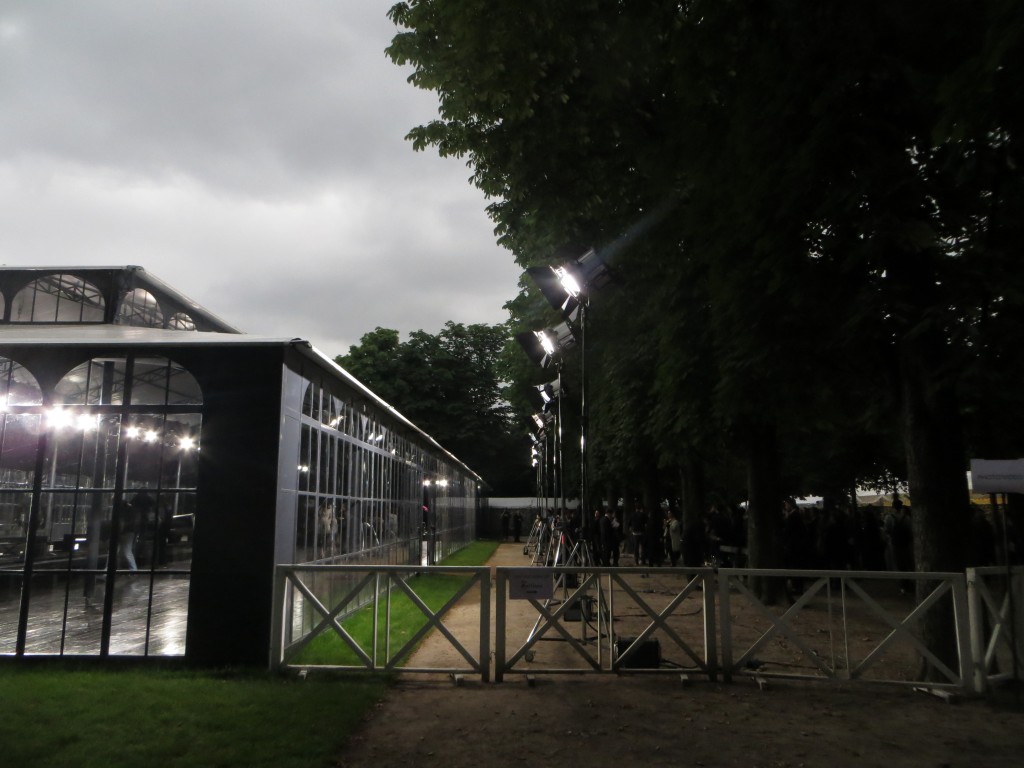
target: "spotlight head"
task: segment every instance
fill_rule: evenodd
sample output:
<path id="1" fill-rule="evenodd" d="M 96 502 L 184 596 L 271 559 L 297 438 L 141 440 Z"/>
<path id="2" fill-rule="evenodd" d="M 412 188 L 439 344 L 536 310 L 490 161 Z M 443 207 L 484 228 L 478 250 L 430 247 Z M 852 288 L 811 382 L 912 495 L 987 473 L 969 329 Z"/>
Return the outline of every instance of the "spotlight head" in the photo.
<path id="1" fill-rule="evenodd" d="M 564 388 L 560 385 L 557 379 L 554 381 L 536 386 L 543 408 L 546 411 L 551 408 L 553 404 L 564 392 Z"/>
<path id="2" fill-rule="evenodd" d="M 522 347 L 530 359 L 536 364 L 543 365 L 546 354 L 535 331 L 525 331 L 516 334 L 515 338 Z"/>
<path id="3" fill-rule="evenodd" d="M 573 273 L 579 283 L 587 291 L 602 288 L 613 280 L 613 274 L 594 248 L 591 248 L 576 259 L 574 263 L 566 266 Z"/>
<path id="4" fill-rule="evenodd" d="M 567 323 L 563 323 L 558 326 L 540 331 L 529 331 L 516 334 L 516 338 L 532 361 L 546 368 L 550 365 L 553 360 L 569 349 L 574 347 L 576 343 L 572 327 Z"/>
<path id="5" fill-rule="evenodd" d="M 527 271 L 549 303 L 568 318 L 578 309 L 592 290 L 606 285 L 611 279 L 610 271 L 592 247 L 582 255 L 558 267 L 529 267 Z"/>
<path id="6" fill-rule="evenodd" d="M 560 274 L 560 270 L 549 266 L 527 268 L 527 271 L 551 306 L 561 312 L 566 317 L 577 307 L 579 303 L 576 297 L 568 293 L 562 282 L 561 274 L 565 274 L 563 268 Z"/>

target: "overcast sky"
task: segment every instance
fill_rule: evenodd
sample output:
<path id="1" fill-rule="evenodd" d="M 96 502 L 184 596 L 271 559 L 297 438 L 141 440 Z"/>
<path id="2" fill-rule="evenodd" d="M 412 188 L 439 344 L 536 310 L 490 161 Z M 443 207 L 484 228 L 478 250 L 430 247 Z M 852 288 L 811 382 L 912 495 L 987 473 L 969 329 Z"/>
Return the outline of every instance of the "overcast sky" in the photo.
<path id="1" fill-rule="evenodd" d="M 447 321 L 494 324 L 507 318 L 501 304 L 514 296 L 519 272 L 510 253 L 497 246 L 483 195 L 467 182 L 470 171 L 461 160 L 438 158 L 433 150 L 415 153 L 404 134 L 436 116 L 436 96 L 405 83 L 408 72 L 393 65 L 383 52 L 396 31 L 385 15 L 393 0 L 0 0 L 0 263 L 12 266 L 139 265 L 243 331 L 261 335 L 305 338 L 332 357 L 378 326 L 435 333 Z"/>

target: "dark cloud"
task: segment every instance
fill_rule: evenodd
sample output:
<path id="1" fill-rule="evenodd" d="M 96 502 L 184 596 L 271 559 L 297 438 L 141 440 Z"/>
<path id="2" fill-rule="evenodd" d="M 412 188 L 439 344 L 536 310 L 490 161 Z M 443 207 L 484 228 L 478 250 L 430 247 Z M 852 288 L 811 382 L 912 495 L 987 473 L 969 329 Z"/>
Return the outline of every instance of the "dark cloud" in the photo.
<path id="1" fill-rule="evenodd" d="M 263 334 L 306 336 L 329 353 L 341 352 L 374 326 L 435 330 L 445 321 L 498 322 L 505 318 L 500 306 L 514 294 L 517 272 L 510 256 L 495 245 L 482 194 L 469 187 L 463 163 L 413 151 L 403 135 L 436 114 L 435 96 L 414 90 L 383 52 L 395 31 L 385 15 L 390 2 L 175 0 L 138 3 L 68 2 L 7 2 L 0 12 L 0 261 L 9 264 L 139 264 L 245 330 Z"/>

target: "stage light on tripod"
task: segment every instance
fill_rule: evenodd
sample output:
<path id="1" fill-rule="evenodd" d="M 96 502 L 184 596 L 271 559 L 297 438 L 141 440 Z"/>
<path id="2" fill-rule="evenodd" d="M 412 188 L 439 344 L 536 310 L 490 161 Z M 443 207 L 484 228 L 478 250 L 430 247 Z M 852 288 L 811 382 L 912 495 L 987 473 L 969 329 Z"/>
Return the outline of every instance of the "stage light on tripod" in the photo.
<path id="1" fill-rule="evenodd" d="M 592 247 L 579 257 L 570 260 L 558 267 L 547 266 L 527 268 L 527 272 L 550 304 L 567 318 L 571 318 L 590 292 L 607 284 L 612 278 L 611 272 Z"/>
<path id="2" fill-rule="evenodd" d="M 562 389 L 560 381 L 556 380 L 545 384 L 535 385 L 542 402 L 542 406 L 545 410 L 549 409 L 554 402 L 562 395 Z"/>
<path id="3" fill-rule="evenodd" d="M 567 351 L 575 347 L 576 343 L 573 328 L 565 321 L 558 326 L 538 331 L 527 331 L 516 334 L 516 339 L 533 362 L 545 368 Z"/>

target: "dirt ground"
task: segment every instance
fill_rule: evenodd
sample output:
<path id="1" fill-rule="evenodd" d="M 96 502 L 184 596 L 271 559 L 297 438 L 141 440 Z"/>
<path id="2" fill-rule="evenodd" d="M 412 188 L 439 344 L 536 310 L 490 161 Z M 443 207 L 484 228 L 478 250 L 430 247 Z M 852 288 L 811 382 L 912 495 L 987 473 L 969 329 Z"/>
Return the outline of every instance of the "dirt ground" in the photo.
<path id="1" fill-rule="evenodd" d="M 679 766 L 922 766 L 1019 766 L 1024 764 L 1024 709 L 1009 690 L 984 700 L 959 697 L 949 700 L 903 687 L 857 682 L 770 680 L 762 687 L 748 677 L 726 684 L 698 676 L 606 673 L 600 674 L 507 675 L 502 683 L 485 683 L 467 674 L 456 683 L 448 674 L 404 675 L 362 725 L 335 764 L 349 768 L 407 765 L 419 768 L 475 766 L 558 766 L 564 763 L 599 768 Z M 430 666 L 444 662 L 451 645 L 433 636 L 418 651 L 412 665 Z M 521 546 L 503 545 L 491 563 L 523 565 Z M 479 621 L 460 606 L 445 625 Z M 872 629 L 861 625 L 852 630 L 857 640 L 868 641 Z M 809 637 L 823 630 L 808 630 Z"/>

